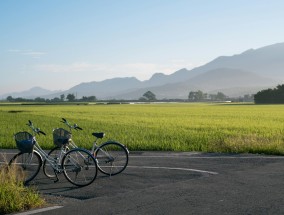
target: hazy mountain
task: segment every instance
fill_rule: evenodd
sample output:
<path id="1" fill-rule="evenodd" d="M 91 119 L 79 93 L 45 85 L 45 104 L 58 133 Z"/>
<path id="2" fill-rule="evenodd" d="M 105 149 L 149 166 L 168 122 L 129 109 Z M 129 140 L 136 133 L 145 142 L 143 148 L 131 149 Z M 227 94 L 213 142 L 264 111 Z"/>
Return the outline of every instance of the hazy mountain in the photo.
<path id="1" fill-rule="evenodd" d="M 182 82 L 185 80 L 195 76 L 195 74 L 185 68 L 184 68 L 177 71 L 172 74 L 168 75 L 166 75 L 162 73 L 156 73 L 148 80 L 143 82 L 143 86 L 146 87 L 155 86 L 159 86 L 171 83 L 175 83 Z"/>
<path id="2" fill-rule="evenodd" d="M 195 73 L 202 73 L 211 70 L 219 68 L 230 68 L 239 69 L 256 73 L 256 74 L 278 80 L 284 80 L 284 43 L 279 43 L 267 46 L 257 49 L 251 49 L 239 54 L 231 56 L 221 56 L 210 62 L 200 67 L 191 70 Z"/>
<path id="3" fill-rule="evenodd" d="M 115 98 L 121 99 L 115 95 L 122 94 L 126 94 L 130 92 L 140 92 L 141 88 L 141 92 L 145 91 L 144 87 L 153 87 L 162 86 L 166 84 L 173 83 L 178 83 L 184 81 L 190 77 L 190 71 L 184 68 L 179 70 L 172 74 L 168 75 L 161 73 L 156 73 L 148 80 L 144 81 L 140 81 L 134 77 L 122 78 L 117 78 L 109 79 L 99 82 L 95 82 L 82 83 L 73 87 L 66 91 L 64 91 L 65 95 L 70 93 L 75 94 L 79 99 L 83 96 L 91 96 L 95 95 L 98 99 L 117 99 Z M 61 96 L 58 94 L 53 94 L 47 97 L 52 98 Z M 140 94 L 134 93 L 136 99 L 142 96 L 144 93 Z"/>
<path id="4" fill-rule="evenodd" d="M 66 93 L 76 93 L 78 97 L 87 96 L 93 96 L 93 95 L 101 97 L 105 97 L 114 94 L 119 91 L 120 92 L 131 89 L 135 89 L 141 87 L 142 82 L 137 79 L 133 77 L 129 77 L 131 78 L 117 78 L 109 79 L 99 82 L 95 82 L 83 83 L 69 89 Z"/>
<path id="5" fill-rule="evenodd" d="M 7 98 L 8 96 L 12 96 L 14 98 L 20 98 L 18 97 L 25 98 L 29 98 L 33 99 L 37 97 L 43 97 L 48 95 L 51 94 L 61 92 L 57 90 L 55 91 L 53 91 L 41 88 L 42 87 L 34 87 L 26 91 L 19 92 L 15 92 L 2 95 L 0 96 L 3 98 Z"/>
<path id="6" fill-rule="evenodd" d="M 187 81 L 187 85 L 196 85 L 207 91 L 213 90 L 217 89 L 221 87 L 223 88 L 242 87 L 246 87 L 251 86 L 249 87 L 260 86 L 269 86 L 272 84 L 276 84 L 277 81 L 273 80 L 274 79 L 265 78 L 255 73 L 250 72 L 239 69 L 225 68 L 219 68 L 217 69 L 213 69 L 192 78 Z"/>
<path id="7" fill-rule="evenodd" d="M 92 82 L 82 83 L 77 85 L 73 87 L 68 90 L 46 96 L 43 97 L 46 98 L 50 99 L 56 97 L 60 97 L 61 94 L 64 94 L 66 96 L 69 94 L 75 94 L 77 98 L 81 98 L 83 96 L 95 96 L 98 98 L 104 98 L 117 93 L 118 92 L 124 92 L 125 90 L 134 89 L 141 87 L 142 82 L 137 79 L 133 77 L 128 77 L 124 78 L 117 78 L 109 79 L 99 82 L 94 81 Z"/>
<path id="8" fill-rule="evenodd" d="M 157 98 L 187 98 L 189 91 L 196 90 L 201 90 L 208 93 L 215 93 L 219 91 L 224 93 L 229 96 L 241 96 L 247 94 L 253 94 L 262 89 L 270 87 L 274 87 L 278 84 L 282 84 L 284 79 L 284 42 L 272 45 L 254 50 L 252 49 L 246 51 L 240 54 L 231 56 L 222 56 L 202 66 L 190 70 L 182 69 L 168 76 L 157 74 L 152 76 L 157 84 L 161 79 L 164 86 L 152 86 L 122 94 L 111 95 L 118 98 L 133 99 L 143 95 L 146 90 L 150 90 L 156 94 Z M 166 83 L 165 79 L 174 76 L 178 78 L 181 73 L 179 82 L 175 84 L 168 84 L 173 82 Z"/>
<path id="9" fill-rule="evenodd" d="M 131 99 L 138 98 L 143 95 L 143 94 L 147 89 L 155 93 L 159 99 L 168 98 L 187 98 L 190 91 L 202 90 L 203 92 L 212 93 L 222 92 L 229 96 L 237 96 L 254 93 L 264 88 L 276 85 L 277 81 L 263 77 L 254 73 L 240 70 L 239 69 L 222 68 L 211 70 L 196 76 L 185 81 L 172 84 L 167 84 L 162 86 L 146 88 L 141 89 L 128 93 L 115 96 L 121 98 Z"/>
<path id="10" fill-rule="evenodd" d="M 191 70 L 183 69 L 177 71 L 169 75 L 161 73 L 155 73 L 149 80 L 141 81 L 133 77 L 125 78 L 115 78 L 106 80 L 99 82 L 94 82 L 82 83 L 67 90 L 57 93 L 50 93 L 40 88 L 36 88 L 20 93 L 8 94 L 14 97 L 35 97 L 40 96 L 46 98 L 50 98 L 59 97 L 61 93 L 66 95 L 70 93 L 75 94 L 79 99 L 83 96 L 95 96 L 100 99 L 139 99 L 146 91 L 150 90 L 156 94 L 157 98 L 187 98 L 189 91 L 196 90 L 201 90 L 207 93 L 218 92 L 222 92 L 229 96 L 241 96 L 245 94 L 251 94 L 268 87 L 274 87 L 278 84 L 282 83 L 284 79 L 284 43 L 279 43 L 273 45 L 267 46 L 257 49 L 251 49 L 239 54 L 231 56 L 221 56 L 204 65 Z"/>

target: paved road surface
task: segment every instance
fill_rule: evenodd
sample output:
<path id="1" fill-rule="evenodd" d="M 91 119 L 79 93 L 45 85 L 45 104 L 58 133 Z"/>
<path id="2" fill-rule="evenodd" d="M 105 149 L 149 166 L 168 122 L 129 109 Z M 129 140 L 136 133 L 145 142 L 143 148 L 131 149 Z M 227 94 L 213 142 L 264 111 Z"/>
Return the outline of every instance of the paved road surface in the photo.
<path id="1" fill-rule="evenodd" d="M 41 174 L 34 180 L 34 184 L 53 206 L 61 206 L 48 208 L 53 210 L 44 211 L 36 213 L 49 215 L 58 214 L 89 214 L 183 214 L 284 214 L 284 157 L 278 156 L 272 156 L 241 154 L 227 155 L 219 154 L 186 153 L 164 152 L 131 152 L 128 168 L 122 174 L 109 178 L 100 173 L 94 183 L 87 187 L 78 188 L 69 184 L 62 175 L 58 183 L 54 183 Z"/>

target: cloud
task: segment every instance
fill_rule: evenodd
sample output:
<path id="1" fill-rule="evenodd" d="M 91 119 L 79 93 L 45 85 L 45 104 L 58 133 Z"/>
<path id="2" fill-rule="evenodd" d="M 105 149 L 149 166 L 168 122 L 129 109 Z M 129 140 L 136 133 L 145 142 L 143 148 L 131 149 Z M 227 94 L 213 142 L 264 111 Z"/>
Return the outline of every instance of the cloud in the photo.
<path id="1" fill-rule="evenodd" d="M 97 65 L 93 64 L 85 63 L 74 63 L 72 64 L 67 65 L 53 64 L 43 64 L 37 65 L 33 68 L 36 70 L 44 72 L 59 73 L 66 73 L 81 72 L 94 71 L 98 69 L 99 69 Z"/>
<path id="2" fill-rule="evenodd" d="M 196 65 L 188 61 L 184 60 L 172 60 L 168 62 L 163 64 L 149 63 L 135 63 L 123 64 L 115 65 L 111 70 L 122 71 L 128 72 L 130 76 L 131 75 L 144 80 L 149 79 L 154 73 L 158 73 L 171 74 L 183 68 L 191 69 L 200 65 Z"/>
<path id="3" fill-rule="evenodd" d="M 29 56 L 33 58 L 42 58 L 40 57 L 48 53 L 44 52 L 29 50 L 13 49 L 9 49 L 11 50 L 7 50 L 9 51 L 7 52 L 14 53 L 22 55 L 26 55 Z"/>
<path id="4" fill-rule="evenodd" d="M 184 68 L 191 69 L 194 67 L 200 65 L 195 65 L 185 60 L 173 60 L 166 64 L 144 63 L 135 63 L 113 64 L 93 64 L 84 62 L 80 62 L 69 64 L 41 64 L 34 66 L 34 70 L 39 72 L 54 73 L 74 73 L 79 72 L 83 75 L 82 73 L 97 75 L 95 80 L 102 80 L 110 78 L 119 77 L 135 77 L 141 80 L 146 80 L 150 78 L 154 73 L 158 73 L 171 74 L 180 69 Z"/>
<path id="5" fill-rule="evenodd" d="M 19 53 L 23 50 L 15 49 L 9 49 L 8 52 L 17 53 Z"/>
<path id="6" fill-rule="evenodd" d="M 40 52 L 30 51 L 31 52 L 26 52 L 22 54 L 24 55 L 28 55 L 32 57 L 33 58 L 39 58 L 47 53 L 43 52 Z"/>

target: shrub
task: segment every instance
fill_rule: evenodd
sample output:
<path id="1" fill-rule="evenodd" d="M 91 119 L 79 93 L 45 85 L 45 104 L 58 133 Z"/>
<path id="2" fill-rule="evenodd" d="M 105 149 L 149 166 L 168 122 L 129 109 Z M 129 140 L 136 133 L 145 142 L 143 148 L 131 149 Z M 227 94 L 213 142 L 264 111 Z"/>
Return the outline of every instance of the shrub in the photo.
<path id="1" fill-rule="evenodd" d="M 45 203 L 45 201 L 33 187 L 25 187 L 21 181 L 21 177 L 22 173 L 14 167 L 10 167 L 6 164 L 0 168 L 0 214 L 4 214 L 21 211 L 43 206 Z"/>

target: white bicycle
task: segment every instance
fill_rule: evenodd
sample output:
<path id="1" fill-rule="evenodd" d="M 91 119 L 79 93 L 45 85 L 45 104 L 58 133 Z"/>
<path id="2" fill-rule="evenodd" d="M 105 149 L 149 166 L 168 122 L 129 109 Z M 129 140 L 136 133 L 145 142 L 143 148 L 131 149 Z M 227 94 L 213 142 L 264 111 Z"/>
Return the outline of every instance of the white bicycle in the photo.
<path id="1" fill-rule="evenodd" d="M 111 176 L 116 175 L 120 173 L 125 170 L 128 164 L 128 158 L 129 152 L 126 146 L 116 141 L 110 140 L 98 145 L 97 141 L 106 135 L 102 132 L 95 132 L 91 134 L 96 138 L 92 145 L 92 147 L 89 152 L 94 156 L 97 162 L 98 167 L 99 171 L 107 175 Z M 77 130 L 81 130 L 83 129 L 76 124 L 72 125 L 64 118 L 61 119 L 63 123 L 69 127 L 69 131 L 65 130 L 66 129 L 60 128 L 54 129 L 53 134 L 53 141 L 56 146 L 47 154 L 51 157 L 53 157 L 60 162 L 60 155 L 67 152 L 71 149 L 75 149 L 79 147 L 76 144 L 72 139 L 72 132 L 71 134 L 72 129 Z M 43 169 L 46 176 L 51 178 L 56 177 L 50 166 L 46 164 Z"/>
<path id="2" fill-rule="evenodd" d="M 46 153 L 40 146 L 36 140 L 35 135 L 41 134 L 46 135 L 38 128 L 34 127 L 33 123 L 29 120 L 28 126 L 33 130 L 34 136 L 28 132 L 19 132 L 14 136 L 16 141 L 17 146 L 20 152 L 13 157 L 9 163 L 9 167 L 13 166 L 20 175 L 23 180 L 24 184 L 27 184 L 35 178 L 39 172 L 42 165 L 44 172 L 47 167 L 52 169 L 53 173 L 56 178 L 55 182 L 58 181 L 57 175 L 63 172 L 67 180 L 71 183 L 75 185 L 80 187 L 89 185 L 95 180 L 97 175 L 98 169 L 96 160 L 90 152 L 84 149 L 76 148 L 67 151 L 63 151 L 58 154 L 58 159 L 51 155 Z"/>

